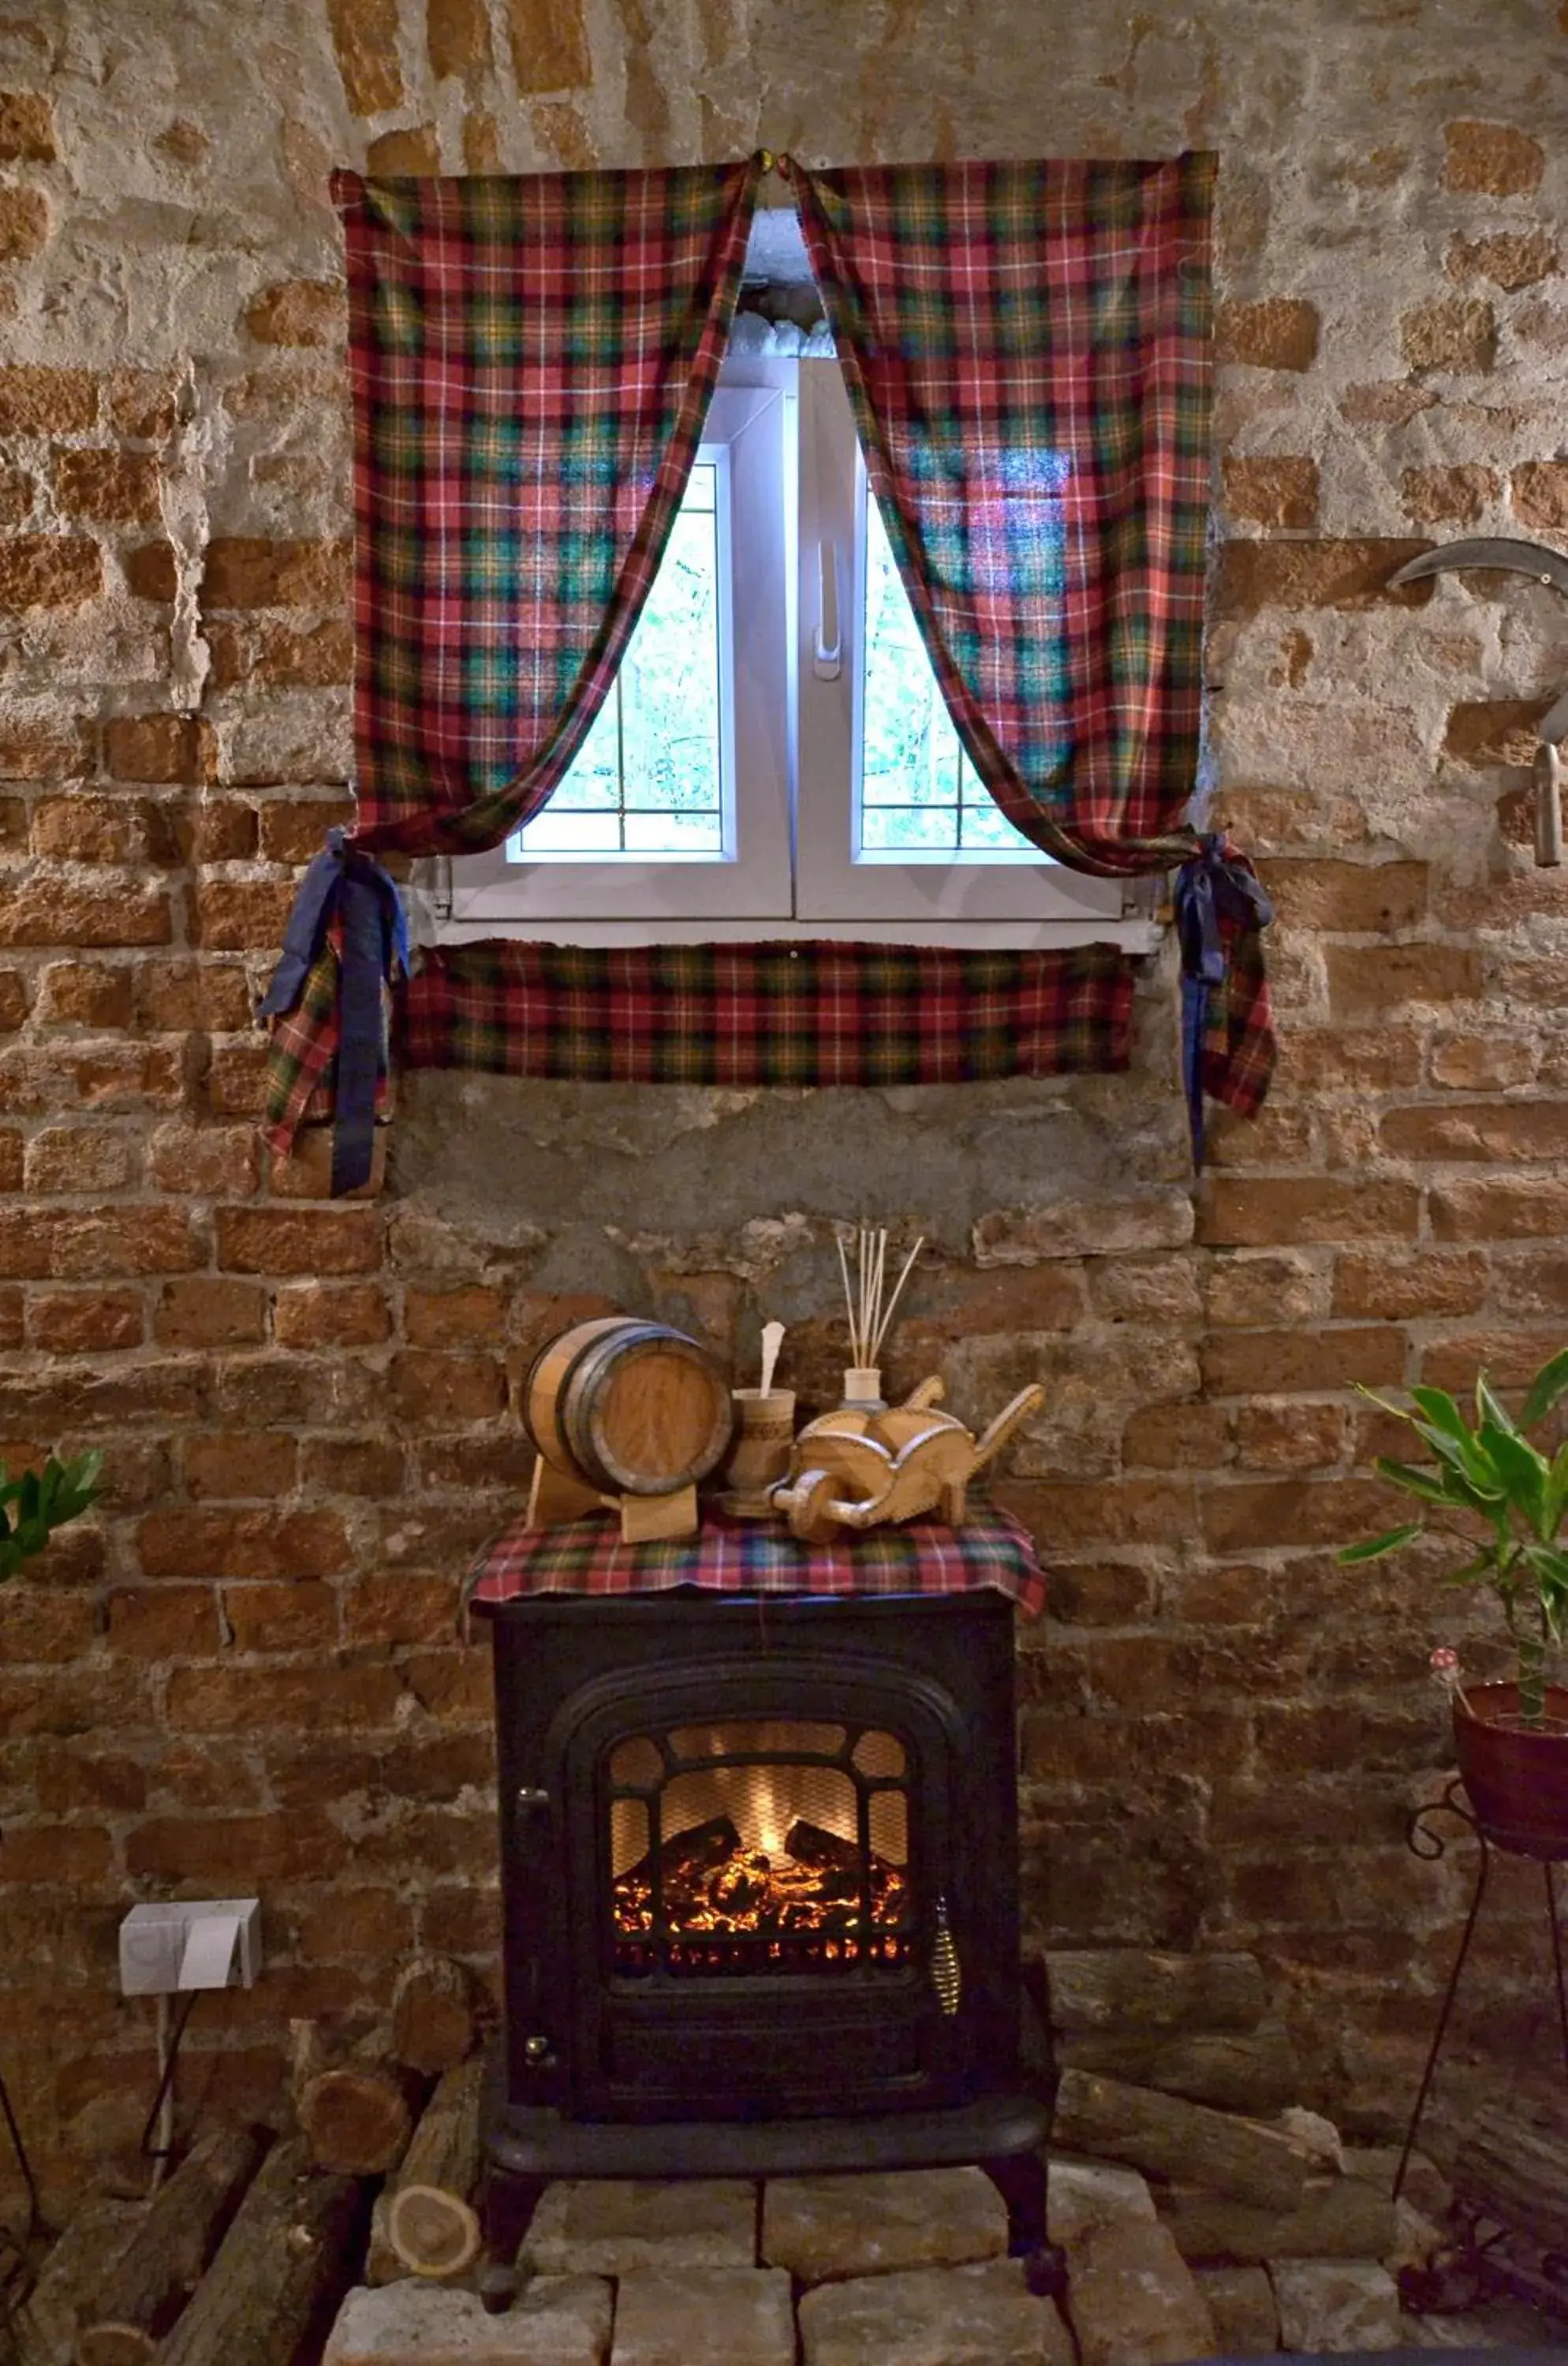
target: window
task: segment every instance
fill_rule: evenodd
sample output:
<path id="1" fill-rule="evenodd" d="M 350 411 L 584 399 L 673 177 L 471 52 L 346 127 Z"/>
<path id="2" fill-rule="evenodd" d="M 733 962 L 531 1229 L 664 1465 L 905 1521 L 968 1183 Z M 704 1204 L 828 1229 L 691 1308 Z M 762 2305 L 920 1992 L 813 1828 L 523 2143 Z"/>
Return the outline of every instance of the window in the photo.
<path id="1" fill-rule="evenodd" d="M 1065 944 L 1111 936 L 1139 951 L 1156 942 L 1148 887 L 1078 875 L 1046 859 L 1005 821 L 963 751 L 921 644 L 865 474 L 838 363 L 750 351 L 727 361 L 690 487 L 619 678 L 568 774 L 543 812 L 494 851 L 424 866 L 441 941 L 509 933 L 590 943 L 798 935 L 998 945 Z M 1060 566 L 1059 508 L 1045 487 L 1039 510 L 1042 573 Z"/>

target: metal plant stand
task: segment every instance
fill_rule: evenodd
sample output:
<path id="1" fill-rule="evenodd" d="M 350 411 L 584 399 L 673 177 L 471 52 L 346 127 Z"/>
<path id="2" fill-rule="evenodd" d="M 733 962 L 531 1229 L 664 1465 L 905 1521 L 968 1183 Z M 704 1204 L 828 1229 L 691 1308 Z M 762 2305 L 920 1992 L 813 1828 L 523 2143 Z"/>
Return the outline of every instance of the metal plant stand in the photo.
<path id="1" fill-rule="evenodd" d="M 1448 1783 L 1441 1796 L 1415 1812 L 1407 1829 L 1407 1845 L 1422 1860 L 1435 1863 L 1446 1855 L 1450 1841 L 1431 1820 L 1450 1817 L 1473 1837 L 1478 1849 L 1475 1882 L 1460 1942 L 1442 1999 L 1393 2188 L 1394 2201 L 1401 2194 L 1487 1888 L 1494 1851 L 1540 1864 L 1564 2074 L 1568 2079 L 1568 1997 L 1554 1867 L 1568 1858 L 1568 1840 L 1554 1845 L 1530 1836 L 1489 1828 L 1476 1817 L 1457 1777 Z M 1479 2292 L 1498 2290 L 1561 2312 L 1568 2307 L 1568 2263 L 1553 2252 L 1534 2265 L 1499 2248 L 1508 2229 L 1483 2234 L 1484 2214 L 1458 2194 L 1455 2201 L 1456 2241 L 1432 2270 L 1404 2269 L 1399 2280 L 1408 2305 L 1423 2310 L 1467 2305 Z"/>

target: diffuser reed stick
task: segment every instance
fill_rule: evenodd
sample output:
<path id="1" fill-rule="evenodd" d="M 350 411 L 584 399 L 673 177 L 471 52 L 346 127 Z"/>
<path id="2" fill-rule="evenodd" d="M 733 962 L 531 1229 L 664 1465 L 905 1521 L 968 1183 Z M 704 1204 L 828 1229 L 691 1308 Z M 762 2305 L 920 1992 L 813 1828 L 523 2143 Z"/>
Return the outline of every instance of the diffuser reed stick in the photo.
<path id="1" fill-rule="evenodd" d="M 852 1290 L 850 1262 L 843 1234 L 835 1234 L 843 1286 L 852 1363 L 845 1375 L 846 1401 L 866 1403 L 880 1398 L 880 1375 L 875 1363 L 900 1299 L 925 1240 L 920 1235 L 906 1258 L 889 1296 L 886 1288 L 887 1228 L 859 1226 L 854 1234 L 854 1286 Z"/>

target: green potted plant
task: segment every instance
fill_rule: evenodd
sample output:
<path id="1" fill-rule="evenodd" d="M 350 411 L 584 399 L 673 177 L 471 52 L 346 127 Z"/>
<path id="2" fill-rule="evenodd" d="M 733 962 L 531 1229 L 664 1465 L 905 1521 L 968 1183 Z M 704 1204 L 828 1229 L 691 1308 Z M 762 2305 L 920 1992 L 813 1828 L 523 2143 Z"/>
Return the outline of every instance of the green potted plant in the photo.
<path id="1" fill-rule="evenodd" d="M 51 1453 L 41 1471 L 26 1470 L 16 1480 L 9 1479 L 5 1463 L 0 1461 L 0 1583 L 16 1575 L 26 1560 L 42 1550 L 53 1530 L 77 1516 L 96 1498 L 102 1457 L 92 1451 L 63 1463 Z"/>
<path id="2" fill-rule="evenodd" d="M 1451 1649 L 1433 1651 L 1432 1669 L 1450 1692 L 1459 1766 L 1479 1822 L 1489 1839 L 1531 1854 L 1551 1854 L 1568 1849 L 1568 1689 L 1548 1682 L 1548 1660 L 1568 1620 L 1568 1553 L 1561 1540 L 1568 1502 L 1568 1444 L 1545 1453 L 1524 1433 L 1543 1421 L 1568 1391 L 1568 1349 L 1551 1358 L 1534 1377 L 1517 1424 L 1482 1377 L 1476 1382 L 1472 1422 L 1446 1391 L 1416 1387 L 1410 1410 L 1365 1389 L 1360 1393 L 1411 1425 L 1431 1453 L 1428 1468 L 1379 1456 L 1375 1468 L 1427 1507 L 1420 1518 L 1339 1550 L 1341 1563 L 1364 1563 L 1398 1550 L 1435 1528 L 1451 1534 L 1467 1553 L 1449 1582 L 1489 1585 L 1502 1608 L 1514 1654 L 1514 1676 L 1507 1682 L 1465 1684 Z"/>

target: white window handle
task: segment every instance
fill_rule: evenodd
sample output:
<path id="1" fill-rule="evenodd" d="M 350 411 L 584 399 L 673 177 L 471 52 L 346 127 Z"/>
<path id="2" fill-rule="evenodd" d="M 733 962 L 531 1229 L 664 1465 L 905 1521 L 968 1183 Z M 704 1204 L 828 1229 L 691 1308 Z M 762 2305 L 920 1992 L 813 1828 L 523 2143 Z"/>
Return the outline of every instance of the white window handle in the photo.
<path id="1" fill-rule="evenodd" d="M 837 550 L 831 539 L 820 539 L 818 546 L 818 623 L 815 642 L 813 670 L 816 679 L 829 681 L 839 679 L 841 670 L 841 643 L 838 617 Z"/>

